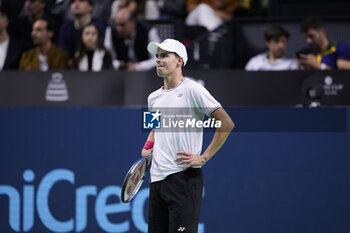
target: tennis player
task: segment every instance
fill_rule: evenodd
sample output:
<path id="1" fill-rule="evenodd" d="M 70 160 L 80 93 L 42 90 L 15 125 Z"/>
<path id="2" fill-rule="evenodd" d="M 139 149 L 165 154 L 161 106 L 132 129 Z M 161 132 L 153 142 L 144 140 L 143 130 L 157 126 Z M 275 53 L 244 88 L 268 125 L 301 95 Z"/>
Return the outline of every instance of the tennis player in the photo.
<path id="1" fill-rule="evenodd" d="M 203 120 L 204 114 L 221 122 L 221 127 L 217 128 L 210 144 L 201 155 L 203 130 L 193 132 L 189 131 L 181 132 L 172 131 L 166 132 L 151 131 L 142 150 L 142 156 L 145 157 L 152 153 L 151 180 L 150 191 L 148 233 L 171 233 L 180 232 L 197 233 L 203 186 L 203 180 L 201 167 L 215 154 L 224 143 L 235 125 L 230 117 L 215 98 L 201 85 L 194 81 L 183 76 L 182 70 L 188 59 L 185 46 L 177 40 L 167 39 L 160 43 L 150 42 L 147 48 L 150 53 L 156 56 L 156 67 L 157 75 L 163 78 L 164 86 L 150 94 L 148 98 L 148 107 L 150 111 L 165 107 L 178 108 L 192 108 L 203 112 L 197 116 Z"/>

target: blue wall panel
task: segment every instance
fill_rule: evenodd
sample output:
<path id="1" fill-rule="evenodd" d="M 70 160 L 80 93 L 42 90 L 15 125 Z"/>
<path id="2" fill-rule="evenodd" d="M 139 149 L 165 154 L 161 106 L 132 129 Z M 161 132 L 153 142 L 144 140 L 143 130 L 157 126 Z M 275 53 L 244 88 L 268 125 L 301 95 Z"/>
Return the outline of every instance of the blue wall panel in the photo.
<path id="1" fill-rule="evenodd" d="M 146 232 L 148 185 L 146 181 L 141 191 L 129 205 L 120 203 L 119 192 L 124 176 L 132 162 L 138 158 L 147 134 L 142 131 L 142 113 L 140 108 L 0 108 L 0 232 Z M 229 112 L 237 126 L 221 150 L 204 167 L 205 190 L 201 214 L 201 232 L 274 233 L 307 233 L 311 232 L 324 233 L 332 232 L 348 233 L 350 228 L 350 157 L 349 108 L 321 108 L 315 109 L 293 108 L 229 108 Z M 204 136 L 204 144 L 208 145 L 213 133 L 208 131 Z"/>

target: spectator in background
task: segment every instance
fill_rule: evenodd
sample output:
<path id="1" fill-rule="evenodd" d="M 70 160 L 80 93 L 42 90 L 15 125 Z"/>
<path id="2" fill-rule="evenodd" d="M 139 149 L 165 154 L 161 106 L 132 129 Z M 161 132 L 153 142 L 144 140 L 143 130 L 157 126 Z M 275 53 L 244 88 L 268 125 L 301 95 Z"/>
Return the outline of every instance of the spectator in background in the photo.
<path id="1" fill-rule="evenodd" d="M 161 19 L 179 19 L 183 20 L 186 15 L 186 0 L 175 0 L 177 1 L 171 0 L 114 0 L 111 7 L 111 16 L 113 16 L 118 9 L 127 6 L 132 10 L 135 10 L 137 15 L 138 15 L 138 19 L 154 20 Z"/>
<path id="2" fill-rule="evenodd" d="M 66 69 L 68 64 L 67 65 L 68 58 L 66 53 L 61 50 L 51 42 L 54 35 L 54 23 L 52 19 L 47 17 L 43 17 L 43 18 L 36 20 L 33 25 L 32 36 L 34 45 L 36 45 L 36 47 L 27 51 L 22 54 L 20 61 L 20 70 L 38 70 L 45 71 L 49 70 Z"/>
<path id="3" fill-rule="evenodd" d="M 26 0 L 24 4 L 24 9 L 26 16 L 25 16 L 18 18 L 13 19 L 9 24 L 8 29 L 9 34 L 19 40 L 23 40 L 25 44 L 26 48 L 31 48 L 34 46 L 31 39 L 32 28 L 33 22 L 40 18 L 41 18 L 46 15 L 46 11 L 48 4 L 49 0 Z"/>
<path id="4" fill-rule="evenodd" d="M 175 1 L 171 0 L 158 0 L 158 5 L 160 14 L 160 18 L 165 19 L 173 19 L 177 20 L 178 19 L 182 21 L 185 20 L 186 16 L 187 16 L 187 12 L 186 8 L 187 0 L 179 0 Z"/>
<path id="5" fill-rule="evenodd" d="M 111 6 L 111 18 L 114 18 L 113 17 L 118 10 L 124 7 L 127 7 L 136 14 L 138 19 L 155 20 L 159 18 L 159 14 L 158 1 L 156 0 L 114 0 Z"/>
<path id="6" fill-rule="evenodd" d="M 0 71 L 3 70 L 18 70 L 19 60 L 22 52 L 22 48 L 23 46 L 21 42 L 12 37 L 10 37 L 7 31 L 8 21 L 7 13 L 3 10 L 1 6 L 0 7 Z"/>
<path id="7" fill-rule="evenodd" d="M 118 10 L 113 17 L 114 25 L 113 27 L 108 27 L 106 31 L 104 43 L 105 47 L 112 53 L 113 63 L 114 69 L 125 69 L 131 71 L 145 71 L 155 67 L 155 58 L 150 56 L 146 48 L 149 41 L 160 41 L 157 31 L 153 28 L 149 30 L 138 21 L 137 21 L 135 12 L 133 12 L 127 7 L 123 7 Z"/>
<path id="8" fill-rule="evenodd" d="M 103 41 L 96 25 L 92 23 L 90 23 L 83 27 L 81 37 L 79 48 L 75 55 L 74 64 L 75 68 L 81 71 L 98 71 L 112 69 L 112 59 L 111 54 L 104 48 Z"/>
<path id="9" fill-rule="evenodd" d="M 54 15 L 58 16 L 59 20 L 64 21 L 69 20 L 73 20 L 74 18 L 71 12 L 70 11 L 70 0 L 54 0 L 54 2 L 50 8 L 50 12 Z M 110 8 L 113 0 L 94 0 L 94 7 L 92 13 L 92 17 L 101 19 L 107 22 L 109 20 L 110 14 Z"/>
<path id="10" fill-rule="evenodd" d="M 287 58 L 286 59 L 285 54 L 288 38 L 289 40 L 289 32 L 280 26 L 279 25 L 275 25 L 270 27 L 266 30 L 264 34 L 265 44 L 269 51 L 257 55 L 251 58 L 244 69 L 248 71 L 269 70 L 275 70 L 273 71 L 282 70 L 294 70 L 298 69 L 298 64 L 297 59 Z"/>
<path id="11" fill-rule="evenodd" d="M 70 10 L 74 17 L 74 20 L 69 20 L 64 23 L 63 24 L 60 29 L 58 43 L 59 47 L 67 53 L 70 59 L 70 65 L 72 65 L 72 60 L 76 51 L 77 51 L 81 35 L 81 31 L 84 26 L 92 22 L 97 26 L 102 35 L 104 35 L 105 30 L 106 26 L 106 23 L 100 19 L 92 18 L 93 4 L 93 0 L 70 0 Z"/>
<path id="12" fill-rule="evenodd" d="M 187 0 L 187 9 L 188 15 L 185 22 L 187 26 L 204 26 L 209 31 L 213 30 L 220 26 L 223 22 L 232 18 L 234 10 L 235 10 L 237 5 L 236 0 Z"/>
<path id="13" fill-rule="evenodd" d="M 318 18 L 310 17 L 304 20 L 301 25 L 301 31 L 306 41 L 311 49 L 312 53 L 302 52 L 299 53 L 299 59 L 298 59 L 300 68 L 304 70 L 313 69 L 350 69 L 350 47 L 345 43 L 340 41 L 338 42 L 330 42 L 327 37 L 326 30 L 322 22 Z"/>

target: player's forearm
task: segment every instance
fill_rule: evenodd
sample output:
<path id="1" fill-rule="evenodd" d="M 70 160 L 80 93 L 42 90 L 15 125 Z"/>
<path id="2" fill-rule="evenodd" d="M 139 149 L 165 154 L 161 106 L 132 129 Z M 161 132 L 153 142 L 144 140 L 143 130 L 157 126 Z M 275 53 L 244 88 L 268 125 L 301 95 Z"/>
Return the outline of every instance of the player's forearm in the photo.
<path id="1" fill-rule="evenodd" d="M 205 163 L 222 147 L 233 128 L 233 125 L 232 128 L 227 127 L 227 131 L 221 132 L 216 131 L 211 142 L 205 151 L 202 155 L 202 156 L 205 161 Z"/>
<path id="2" fill-rule="evenodd" d="M 152 142 L 156 141 L 154 139 L 154 130 L 152 130 L 149 134 L 147 138 L 147 141 L 154 141 Z"/>
<path id="3" fill-rule="evenodd" d="M 146 157 L 152 153 L 153 151 L 153 143 L 151 147 L 150 146 L 149 142 L 153 142 L 155 141 L 154 138 L 154 131 L 152 130 L 149 134 L 147 138 L 146 142 L 143 148 L 142 149 L 141 153 L 142 157 Z"/>
<path id="4" fill-rule="evenodd" d="M 221 121 L 221 127 L 217 129 L 210 144 L 209 145 L 202 155 L 202 156 L 206 163 L 222 146 L 225 142 L 230 133 L 233 129 L 234 128 L 234 124 L 231 118 L 230 117 L 223 108 L 220 108 L 216 110 L 211 114 L 211 117 Z"/>

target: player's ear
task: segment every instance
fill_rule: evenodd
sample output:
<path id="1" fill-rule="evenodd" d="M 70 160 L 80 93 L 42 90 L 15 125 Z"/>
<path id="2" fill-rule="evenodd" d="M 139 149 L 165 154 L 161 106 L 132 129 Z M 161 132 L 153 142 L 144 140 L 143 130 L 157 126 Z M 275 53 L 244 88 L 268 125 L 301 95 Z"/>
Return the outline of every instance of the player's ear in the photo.
<path id="1" fill-rule="evenodd" d="M 182 66 L 183 62 L 183 59 L 180 57 L 178 57 L 178 60 L 177 67 Z"/>

